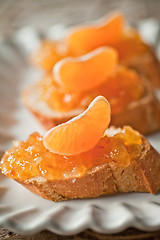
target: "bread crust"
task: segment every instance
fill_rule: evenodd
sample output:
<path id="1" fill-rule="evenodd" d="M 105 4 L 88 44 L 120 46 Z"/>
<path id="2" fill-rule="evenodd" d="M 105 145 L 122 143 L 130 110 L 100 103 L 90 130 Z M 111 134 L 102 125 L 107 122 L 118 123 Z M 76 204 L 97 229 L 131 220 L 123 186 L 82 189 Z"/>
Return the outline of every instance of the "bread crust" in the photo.
<path id="1" fill-rule="evenodd" d="M 122 167 L 111 162 L 93 168 L 88 172 L 80 177 L 72 178 L 61 180 L 47 180 L 42 177 L 36 177 L 23 181 L 17 181 L 31 191 L 47 199 L 54 201 L 61 201 L 70 199 L 83 198 L 90 198 L 97 197 L 102 195 L 111 194 L 115 194 L 121 192 L 145 192 L 156 193 L 160 188 L 160 155 L 149 143 L 144 137 L 142 137 L 143 143 L 143 149 L 141 155 L 138 159 L 132 159 L 128 167 Z"/>
<path id="2" fill-rule="evenodd" d="M 111 125 L 118 127 L 121 127 L 125 125 L 129 125 L 144 135 L 146 135 L 155 132 L 160 129 L 160 103 L 155 97 L 152 92 L 152 90 L 149 85 L 151 84 L 146 83 L 147 89 L 147 94 L 142 98 L 138 101 L 135 101 L 131 103 L 122 111 L 116 114 L 112 114 L 111 123 Z"/>
<path id="3" fill-rule="evenodd" d="M 155 97 L 153 93 L 153 88 L 147 80 L 142 77 L 145 90 L 145 95 L 140 99 L 136 101 L 129 103 L 128 106 L 121 111 L 116 113 L 112 113 L 110 126 L 111 124 L 117 127 L 121 127 L 125 125 L 129 125 L 144 135 L 152 133 L 160 129 L 160 103 Z M 23 92 L 22 96 L 22 100 L 25 105 L 41 123 L 47 130 L 57 125 L 67 121 L 70 119 L 83 112 L 86 109 L 76 109 L 67 113 L 57 112 L 52 109 L 44 102 L 41 99 L 38 85 L 34 85 Z"/>

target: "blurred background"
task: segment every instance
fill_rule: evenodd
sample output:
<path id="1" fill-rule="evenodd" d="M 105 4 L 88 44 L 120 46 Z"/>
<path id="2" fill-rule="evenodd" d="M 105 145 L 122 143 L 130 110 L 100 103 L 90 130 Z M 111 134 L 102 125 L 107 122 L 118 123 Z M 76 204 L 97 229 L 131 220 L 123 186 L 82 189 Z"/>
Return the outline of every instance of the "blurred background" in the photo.
<path id="1" fill-rule="evenodd" d="M 160 21 L 160 1 L 158 0 L 105 0 L 52 0 L 32 0 L 0 0 L 0 34 L 9 34 L 18 29 L 22 27 L 30 25 L 34 27 L 38 30 L 43 33 L 47 31 L 54 24 L 61 24 L 67 27 L 71 25 L 75 25 L 89 20 L 93 20 L 101 17 L 107 13 L 115 9 L 123 12 L 128 20 L 135 24 L 141 20 L 148 18 L 155 18 Z"/>
<path id="2" fill-rule="evenodd" d="M 82 23 L 87 21 L 91 21 L 101 17 L 105 15 L 109 12 L 115 10 L 122 11 L 125 15 L 128 20 L 134 25 L 136 25 L 146 19 L 150 19 L 160 21 L 160 1 L 158 0 L 103 0 L 48 0 L 38 0 L 40 1 L 32 0 L 0 0 L 0 38 L 12 34 L 19 29 L 27 26 L 31 26 L 37 30 L 42 36 L 46 34 L 51 37 L 53 32 L 57 29 L 57 31 L 61 29 Z"/>
<path id="3" fill-rule="evenodd" d="M 14 38 L 14 42 L 17 41 L 25 50 L 30 51 L 34 50 L 34 48 L 38 46 L 39 40 L 43 38 L 54 39 L 58 39 L 63 36 L 66 28 L 101 18 L 111 11 L 121 11 L 126 17 L 127 21 L 138 28 L 143 38 L 156 49 L 158 55 L 160 55 L 159 45 L 160 31 L 160 0 L 94 0 L 44 0 L 38 0 L 40 1 L 32 0 L 0 0 L 0 42 L 6 41 L 7 39 Z"/>

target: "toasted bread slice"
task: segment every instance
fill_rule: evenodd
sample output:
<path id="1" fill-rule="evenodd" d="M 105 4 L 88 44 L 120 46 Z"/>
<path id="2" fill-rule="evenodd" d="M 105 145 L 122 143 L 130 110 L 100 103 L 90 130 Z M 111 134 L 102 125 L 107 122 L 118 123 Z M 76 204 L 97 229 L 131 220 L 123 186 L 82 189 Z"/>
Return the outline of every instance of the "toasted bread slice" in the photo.
<path id="1" fill-rule="evenodd" d="M 47 180 L 43 177 L 39 176 L 26 180 L 18 182 L 31 191 L 47 199 L 54 201 L 61 201 L 69 199 L 86 198 L 91 198 L 96 197 L 107 194 L 115 194 L 121 192 L 145 192 L 156 193 L 160 188 L 160 155 L 150 144 L 142 135 L 143 149 L 141 155 L 138 159 L 131 159 L 129 166 L 125 167 L 115 165 L 110 162 L 95 167 L 90 169 L 87 173 L 79 177 L 71 177 L 67 179 L 59 180 Z M 110 128 L 110 133 L 112 130 Z M 115 129 L 112 131 L 117 131 Z"/>
<path id="2" fill-rule="evenodd" d="M 143 82 L 145 93 L 143 97 L 137 101 L 129 103 L 127 107 L 122 111 L 115 114 L 112 113 L 111 124 L 117 127 L 121 127 L 125 125 L 129 125 L 140 132 L 145 135 L 159 130 L 160 126 L 160 104 L 158 100 L 154 96 L 152 87 L 149 82 L 144 79 Z M 48 106 L 46 102 L 41 99 L 41 93 L 38 84 L 29 88 L 23 92 L 22 96 L 22 100 L 29 110 L 33 113 L 46 129 L 49 129 L 54 126 L 67 121 L 73 117 L 79 114 L 85 110 L 83 109 L 74 109 L 73 111 L 65 112 L 59 112 L 55 111 Z"/>

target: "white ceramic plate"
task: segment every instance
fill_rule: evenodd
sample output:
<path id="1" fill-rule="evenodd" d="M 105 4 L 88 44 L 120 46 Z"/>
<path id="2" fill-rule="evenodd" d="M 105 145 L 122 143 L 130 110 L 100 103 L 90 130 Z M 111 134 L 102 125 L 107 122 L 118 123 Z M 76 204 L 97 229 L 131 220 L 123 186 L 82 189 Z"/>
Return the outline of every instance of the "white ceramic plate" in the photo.
<path id="1" fill-rule="evenodd" d="M 155 230 L 160 229 L 160 194 L 155 195 L 139 193 L 139 194 L 134 193 L 84 200 L 73 200 L 64 202 L 56 203 L 46 200 L 30 192 L 17 183 L 5 177 L 0 174 L 0 224 L 16 232 L 24 234 L 31 234 L 46 229 L 59 234 L 68 235 L 74 234 L 89 228 L 101 233 L 114 233 L 119 232 L 129 227 L 135 227 L 144 230 Z M 20 101 L 20 94 L 23 88 L 34 81 L 39 80 L 40 71 L 39 73 L 27 65 L 25 53 L 20 50 L 22 45 L 28 51 L 32 50 L 37 44 L 39 39 L 33 29 L 28 27 L 21 30 L 6 41 L 0 41 L 0 115 L 0 146 L 2 151 L 10 147 L 12 139 L 25 140 L 32 131 L 38 131 L 43 134 L 44 130 L 37 121 L 22 105 Z M 158 150 L 160 143 L 160 134 L 154 134 L 149 139 L 154 147 Z"/>
<path id="2" fill-rule="evenodd" d="M 109 234 L 119 232 L 129 227 L 135 227 L 142 230 L 156 230 L 160 228 L 160 193 L 154 196 L 149 194 L 137 194 L 135 193 L 119 195 L 94 199 L 82 200 L 73 200 L 64 202 L 56 203 L 46 200 L 30 192 L 20 185 L 19 184 L 0 175 L 0 223 L 13 231 L 23 234 L 31 234 L 46 229 L 58 234 L 67 235 L 75 234 L 89 228 L 101 233 L 107 233 Z"/>

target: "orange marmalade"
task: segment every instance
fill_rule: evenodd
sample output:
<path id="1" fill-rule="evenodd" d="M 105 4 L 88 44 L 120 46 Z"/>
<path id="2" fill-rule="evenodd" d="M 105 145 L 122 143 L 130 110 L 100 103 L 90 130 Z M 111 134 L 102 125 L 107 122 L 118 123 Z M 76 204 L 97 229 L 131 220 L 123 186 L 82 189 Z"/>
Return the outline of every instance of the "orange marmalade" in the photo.
<path id="1" fill-rule="evenodd" d="M 137 31 L 133 29 L 125 30 L 122 36 L 121 39 L 112 45 L 118 52 L 120 61 L 124 62 L 128 60 L 131 56 L 131 58 L 135 56 L 140 56 L 140 55 L 145 53 L 150 52 L 150 47 L 142 41 L 141 37 L 140 36 Z"/>
<path id="2" fill-rule="evenodd" d="M 34 133 L 30 136 L 26 142 L 15 142 L 13 147 L 8 151 L 4 155 L 0 164 L 0 169 L 3 171 L 1 172 L 10 178 L 18 180 L 25 180 L 37 176 L 42 176 L 49 180 L 58 179 L 64 179 L 72 177 L 80 177 L 93 167 L 101 165 L 106 163 L 115 165 L 121 167 L 127 167 L 131 161 L 140 156 L 143 147 L 141 137 L 137 131 L 135 131 L 130 127 L 126 126 L 121 129 L 113 136 L 106 132 L 105 136 L 100 140 L 94 148 L 86 152 L 82 153 L 78 155 L 67 156 L 55 154 L 49 151 L 44 147 L 42 139 L 43 139 L 38 133 Z"/>
<path id="3" fill-rule="evenodd" d="M 118 112 L 125 108 L 130 102 L 135 101 L 139 99 L 143 96 L 144 92 L 144 88 L 141 82 L 140 77 L 135 71 L 126 68 L 121 66 L 116 69 L 106 80 L 106 81 L 95 89 L 78 93 L 79 92 L 68 92 L 59 87 L 51 74 L 46 75 L 39 84 L 40 84 L 41 93 L 41 97 L 43 101 L 47 102 L 48 106 L 56 111 L 67 112 L 76 109 L 86 109 L 91 101 L 98 95 L 102 95 L 107 98 L 111 106 L 112 112 L 113 114 Z"/>

